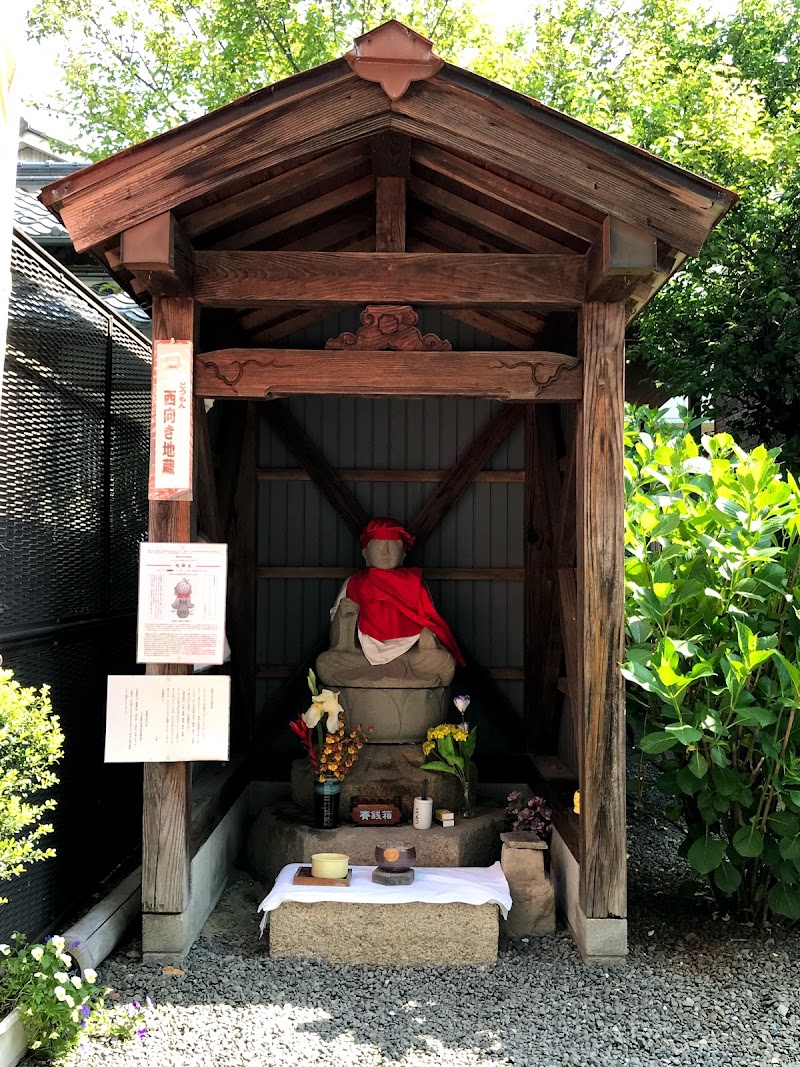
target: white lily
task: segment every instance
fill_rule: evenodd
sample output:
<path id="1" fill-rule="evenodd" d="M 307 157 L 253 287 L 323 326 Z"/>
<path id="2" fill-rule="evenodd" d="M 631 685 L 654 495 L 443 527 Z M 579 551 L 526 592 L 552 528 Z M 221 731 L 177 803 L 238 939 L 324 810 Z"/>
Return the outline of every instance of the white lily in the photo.
<path id="1" fill-rule="evenodd" d="M 335 693 L 328 689 L 323 689 L 318 695 L 312 697 L 312 703 L 308 710 L 302 715 L 304 723 L 313 730 L 323 717 L 327 716 L 326 724 L 328 733 L 333 734 L 337 732 L 340 727 L 339 717 L 343 714 L 343 710 L 338 700 L 339 693 Z"/>

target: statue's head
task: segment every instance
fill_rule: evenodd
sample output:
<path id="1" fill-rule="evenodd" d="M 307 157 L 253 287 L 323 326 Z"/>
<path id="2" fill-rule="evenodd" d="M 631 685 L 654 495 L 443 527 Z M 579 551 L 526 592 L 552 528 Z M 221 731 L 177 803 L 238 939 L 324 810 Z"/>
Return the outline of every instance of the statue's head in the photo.
<path id="1" fill-rule="evenodd" d="M 387 517 L 373 519 L 364 529 L 360 537 L 363 557 L 368 567 L 383 569 L 393 569 L 400 566 L 414 542 L 414 537 L 395 519 Z"/>

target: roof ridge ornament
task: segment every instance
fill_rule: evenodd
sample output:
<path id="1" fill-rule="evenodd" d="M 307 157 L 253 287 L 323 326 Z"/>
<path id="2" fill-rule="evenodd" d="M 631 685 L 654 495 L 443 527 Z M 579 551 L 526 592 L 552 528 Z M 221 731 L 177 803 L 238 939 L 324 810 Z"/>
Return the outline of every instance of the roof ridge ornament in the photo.
<path id="1" fill-rule="evenodd" d="M 368 81 L 378 82 L 391 100 L 396 100 L 403 96 L 412 81 L 425 80 L 434 76 L 444 66 L 444 61 L 433 53 L 433 43 L 397 20 L 393 19 L 355 39 L 353 49 L 344 56 L 356 75 Z"/>

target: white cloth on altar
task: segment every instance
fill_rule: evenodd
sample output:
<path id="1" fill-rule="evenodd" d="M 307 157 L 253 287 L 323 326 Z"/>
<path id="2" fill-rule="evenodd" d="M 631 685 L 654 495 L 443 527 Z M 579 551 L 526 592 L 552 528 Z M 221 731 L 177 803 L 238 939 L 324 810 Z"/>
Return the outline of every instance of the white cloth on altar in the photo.
<path id="1" fill-rule="evenodd" d="M 324 901 L 336 901 L 341 903 L 396 904 L 415 902 L 438 904 L 461 903 L 473 905 L 496 904 L 505 919 L 513 903 L 508 884 L 499 861 L 488 867 L 415 867 L 415 879 L 410 885 L 394 886 L 378 885 L 371 880 L 374 866 L 353 866 L 350 886 L 294 885 L 292 881 L 301 863 L 295 862 L 287 865 L 281 870 L 271 891 L 259 906 L 258 911 L 266 912 L 260 926 L 262 934 L 270 912 L 286 901 L 313 903 Z"/>
<path id="2" fill-rule="evenodd" d="M 364 633 L 358 628 L 359 641 L 366 658 L 371 665 L 380 665 L 385 664 L 405 654 L 416 644 L 419 639 L 421 632 L 411 636 L 380 641 Z M 330 613 L 330 617 L 332 621 L 341 601 L 345 597 L 349 579 L 347 579 L 341 587 Z"/>

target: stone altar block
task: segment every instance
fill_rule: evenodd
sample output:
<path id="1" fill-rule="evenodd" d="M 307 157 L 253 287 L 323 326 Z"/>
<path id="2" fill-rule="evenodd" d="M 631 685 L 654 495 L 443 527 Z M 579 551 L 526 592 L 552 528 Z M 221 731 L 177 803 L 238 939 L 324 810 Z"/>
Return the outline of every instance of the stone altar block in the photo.
<path id="1" fill-rule="evenodd" d="M 495 963 L 497 958 L 499 911 L 497 904 L 474 905 L 455 903 L 437 905 L 428 903 L 365 904 L 324 901 L 309 904 L 286 901 L 273 912 L 270 920 L 269 949 L 271 957 L 296 957 L 325 960 L 335 964 L 360 964 L 376 966 L 474 965 Z"/>

